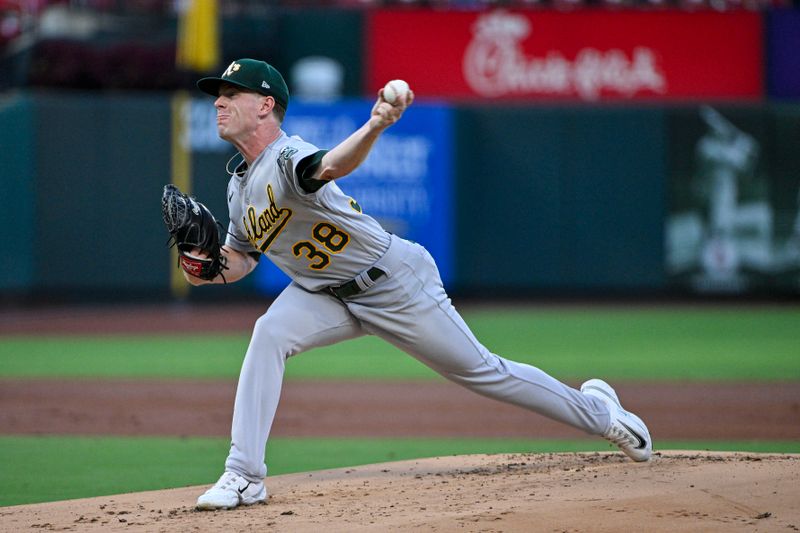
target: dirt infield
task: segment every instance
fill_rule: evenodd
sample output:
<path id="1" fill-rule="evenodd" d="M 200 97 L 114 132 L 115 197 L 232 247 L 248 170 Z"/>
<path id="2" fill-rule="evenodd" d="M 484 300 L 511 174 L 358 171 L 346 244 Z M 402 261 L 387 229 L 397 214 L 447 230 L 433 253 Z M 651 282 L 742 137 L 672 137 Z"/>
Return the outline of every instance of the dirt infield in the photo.
<path id="1" fill-rule="evenodd" d="M 648 531 L 800 531 L 800 508 L 796 507 L 800 477 L 800 455 L 787 455 L 662 452 L 647 464 L 633 464 L 621 454 L 542 454 L 450 457 L 271 477 L 266 482 L 272 496 L 268 504 L 226 512 L 199 513 L 191 506 L 205 486 L 44 504 L 0 508 L 0 531 L 238 531 L 269 530 L 290 532 L 417 531 L 455 532 L 626 531 L 642 527 Z M 328 436 L 456 436 L 581 438 L 583 434 L 525 411 L 487 400 L 448 383 L 326 383 L 287 382 L 273 435 Z M 228 435 L 235 382 L 40 381 L 0 381 L 0 433 L 31 434 Z M 619 391 L 650 423 L 656 443 L 665 438 L 799 439 L 798 387 L 791 384 L 673 386 L 650 384 L 621 384 Z"/>
<path id="2" fill-rule="evenodd" d="M 231 511 L 197 512 L 191 506 L 202 487 L 196 487 L 13 507 L 0 508 L 0 531 L 252 531 L 269 530 L 299 533 L 373 531 L 499 532 L 558 531 L 796 531 L 800 528 L 800 509 L 797 505 L 797 488 L 800 484 L 800 455 L 666 452 L 643 464 L 630 463 L 618 454 L 548 454 L 482 455 L 427 459 L 273 477 L 269 481 L 270 503 Z"/>
<path id="3" fill-rule="evenodd" d="M 587 437 L 581 432 L 513 406 L 484 398 L 448 382 L 286 381 L 273 432 L 273 436 L 400 437 L 575 438 Z M 147 435 L 228 436 L 236 385 L 234 381 L 112 380 L 0 380 L 0 434 Z M 620 383 L 615 385 L 627 408 L 644 415 L 655 439 L 800 440 L 800 385 L 795 383 L 750 384 L 740 383 L 677 384 L 643 383 Z"/>

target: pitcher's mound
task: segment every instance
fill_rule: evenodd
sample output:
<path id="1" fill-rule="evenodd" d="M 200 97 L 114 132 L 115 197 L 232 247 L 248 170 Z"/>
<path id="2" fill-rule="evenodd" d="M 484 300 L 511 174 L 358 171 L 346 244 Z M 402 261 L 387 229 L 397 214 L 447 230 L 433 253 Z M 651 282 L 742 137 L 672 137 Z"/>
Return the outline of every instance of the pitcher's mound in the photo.
<path id="1" fill-rule="evenodd" d="M 800 455 L 669 451 L 655 454 L 650 463 L 632 463 L 619 453 L 477 455 L 425 459 L 272 477 L 268 478 L 269 503 L 229 511 L 199 512 L 192 509 L 197 496 L 207 487 L 193 487 L 42 504 L 0 508 L 0 528 L 4 531 L 34 530 L 109 531 L 282 531 L 293 532 L 412 531 L 682 531 L 800 531 Z"/>

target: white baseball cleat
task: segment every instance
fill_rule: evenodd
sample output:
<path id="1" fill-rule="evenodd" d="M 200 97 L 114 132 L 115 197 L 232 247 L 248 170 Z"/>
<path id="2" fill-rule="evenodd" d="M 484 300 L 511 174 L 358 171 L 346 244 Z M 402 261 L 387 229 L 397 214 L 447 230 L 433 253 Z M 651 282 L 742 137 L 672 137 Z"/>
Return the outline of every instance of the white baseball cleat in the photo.
<path id="1" fill-rule="evenodd" d="M 267 497 L 266 487 L 262 481 L 252 482 L 233 472 L 225 471 L 215 485 L 198 498 L 195 509 L 202 510 L 231 509 L 241 505 L 249 505 L 265 502 Z"/>
<path id="2" fill-rule="evenodd" d="M 613 388 L 604 381 L 597 379 L 592 379 L 584 382 L 580 389 L 582 393 L 593 396 L 604 402 L 609 408 L 611 424 L 603 437 L 617 445 L 627 455 L 635 461 L 640 462 L 649 460 L 652 452 L 652 441 L 648 429 L 642 420 L 637 416 L 624 410 Z"/>

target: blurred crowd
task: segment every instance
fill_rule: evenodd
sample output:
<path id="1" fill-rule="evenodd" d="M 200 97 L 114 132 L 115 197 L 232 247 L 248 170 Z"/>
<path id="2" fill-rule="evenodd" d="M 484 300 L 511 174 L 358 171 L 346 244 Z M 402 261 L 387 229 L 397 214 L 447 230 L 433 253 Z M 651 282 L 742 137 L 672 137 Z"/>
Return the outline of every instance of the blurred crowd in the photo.
<path id="1" fill-rule="evenodd" d="M 775 7 L 792 7 L 796 0 L 225 0 L 218 3 L 223 15 L 247 12 L 256 12 L 283 7 L 371 8 L 376 7 L 451 9 L 476 9 L 496 7 L 519 8 L 554 8 L 571 9 L 587 7 L 630 8 L 656 8 L 667 7 L 692 10 L 707 9 L 722 10 L 741 9 L 760 10 Z M 191 0 L 0 0 L 0 43 L 5 42 L 19 35 L 51 10 L 63 9 L 78 10 L 100 13 L 159 15 L 173 14 Z"/>
<path id="2" fill-rule="evenodd" d="M 102 87 L 169 89 L 181 85 L 181 73 L 174 70 L 175 22 L 177 14 L 185 12 L 193 0 L 0 0 L 0 89 L 24 84 L 92 89 Z M 218 11 L 222 18 L 267 18 L 279 11 L 313 7 L 324 9 L 371 9 L 375 8 L 453 10 L 477 10 L 493 8 L 574 10 L 579 9 L 636 9 L 647 10 L 668 9 L 729 11 L 742 9 L 760 11 L 778 7 L 794 7 L 800 4 L 799 0 L 217 0 Z M 140 72 L 157 72 L 157 76 L 143 77 Z M 85 45 L 92 38 L 95 48 Z"/>

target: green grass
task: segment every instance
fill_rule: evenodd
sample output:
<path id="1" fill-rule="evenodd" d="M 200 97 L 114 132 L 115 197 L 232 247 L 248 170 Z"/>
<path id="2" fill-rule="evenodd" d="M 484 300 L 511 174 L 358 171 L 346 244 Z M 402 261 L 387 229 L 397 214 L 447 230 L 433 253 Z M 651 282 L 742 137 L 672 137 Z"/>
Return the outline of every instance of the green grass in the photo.
<path id="1" fill-rule="evenodd" d="M 0 438 L 0 457 L 4 458 L 0 476 L 0 505 L 4 506 L 214 483 L 221 472 L 229 444 L 228 438 L 79 437 L 4 436 Z M 267 455 L 271 475 L 427 457 L 483 453 L 606 451 L 612 449 L 604 441 L 597 439 L 574 441 L 549 440 L 385 439 L 275 438 L 268 444 Z M 800 442 L 712 442 L 659 442 L 659 449 L 697 449 L 792 453 L 800 453 Z"/>
<path id="2" fill-rule="evenodd" d="M 478 338 L 492 351 L 510 359 L 533 364 L 566 381 L 597 374 L 612 379 L 704 380 L 800 380 L 800 308 L 627 308 L 599 307 L 565 309 L 471 309 L 463 314 Z M 249 339 L 249 335 L 199 335 L 74 337 L 70 336 L 0 336 L 0 377 L 148 377 L 171 378 L 236 378 Z M 434 373 L 413 359 L 377 338 L 367 337 L 306 353 L 291 359 L 286 367 L 288 379 L 438 379 Z"/>
<path id="3" fill-rule="evenodd" d="M 108 336 L 86 337 L 80 336 L 0 337 L 0 376 L 7 377 L 162 377 L 189 378 L 236 378 L 249 338 L 243 335 L 206 335 L 201 333 L 193 336 L 175 335 L 132 336 Z"/>

